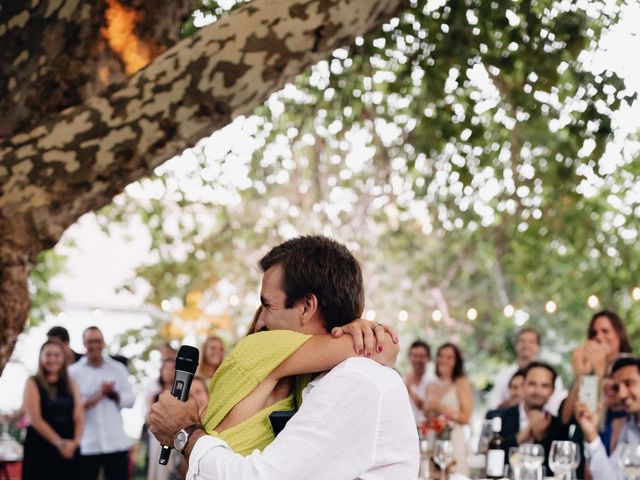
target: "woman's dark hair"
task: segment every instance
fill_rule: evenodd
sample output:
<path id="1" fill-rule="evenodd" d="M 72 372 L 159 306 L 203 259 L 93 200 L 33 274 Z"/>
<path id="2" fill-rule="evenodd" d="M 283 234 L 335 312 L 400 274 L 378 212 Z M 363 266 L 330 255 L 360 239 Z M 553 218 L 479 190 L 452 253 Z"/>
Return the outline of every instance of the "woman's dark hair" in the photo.
<path id="1" fill-rule="evenodd" d="M 44 342 L 40 349 L 39 356 L 37 373 L 33 377 L 36 383 L 48 393 L 52 398 L 56 398 L 58 394 L 71 392 L 69 377 L 67 371 L 67 360 L 63 345 L 59 339 L 52 339 Z M 47 379 L 47 373 L 42 362 L 41 358 L 43 350 L 50 345 L 55 345 L 62 351 L 63 364 L 58 376 L 58 382 L 54 385 L 50 384 Z"/>
<path id="2" fill-rule="evenodd" d="M 263 273 L 275 265 L 281 265 L 283 270 L 283 289 L 286 295 L 285 308 L 292 308 L 295 303 L 309 294 L 315 295 L 318 301 L 319 309 L 323 316 L 326 330 L 330 331 L 337 326 L 342 326 L 361 316 L 364 306 L 364 293 L 362 272 L 359 263 L 345 246 L 327 237 L 315 235 L 297 237 L 276 246 L 258 262 Z"/>
<path id="3" fill-rule="evenodd" d="M 602 311 L 595 313 L 592 317 L 589 324 L 587 334 L 588 338 L 591 339 L 596 336 L 595 325 L 597 318 L 604 317 L 608 319 L 612 327 L 616 333 L 620 341 L 619 353 L 632 353 L 631 343 L 624 323 L 617 313 L 607 310 L 602 310 Z"/>
<path id="4" fill-rule="evenodd" d="M 464 367 L 464 361 L 460 350 L 454 343 L 448 342 L 439 347 L 436 354 L 436 375 L 440 378 L 440 374 L 438 366 L 437 358 L 441 351 L 446 348 L 451 348 L 454 352 L 455 358 L 455 362 L 454 367 L 452 373 L 452 380 L 456 380 L 461 377 L 465 376 Z"/>

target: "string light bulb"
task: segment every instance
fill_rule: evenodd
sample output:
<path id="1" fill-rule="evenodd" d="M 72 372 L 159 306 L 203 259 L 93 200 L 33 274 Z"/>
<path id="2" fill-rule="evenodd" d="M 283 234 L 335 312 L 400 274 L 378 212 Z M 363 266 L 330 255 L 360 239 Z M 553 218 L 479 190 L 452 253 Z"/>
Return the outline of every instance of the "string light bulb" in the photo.
<path id="1" fill-rule="evenodd" d="M 442 319 L 442 312 L 438 309 L 437 309 L 433 311 L 432 316 L 433 321 L 438 322 L 440 322 Z"/>
<path id="2" fill-rule="evenodd" d="M 477 319 L 478 315 L 478 311 L 474 308 L 469 308 L 467 312 L 467 318 L 471 321 L 473 321 Z"/>
<path id="3" fill-rule="evenodd" d="M 557 308 L 557 304 L 552 300 L 551 300 L 547 302 L 545 306 L 545 311 L 546 309 L 547 313 L 552 314 L 556 312 Z"/>

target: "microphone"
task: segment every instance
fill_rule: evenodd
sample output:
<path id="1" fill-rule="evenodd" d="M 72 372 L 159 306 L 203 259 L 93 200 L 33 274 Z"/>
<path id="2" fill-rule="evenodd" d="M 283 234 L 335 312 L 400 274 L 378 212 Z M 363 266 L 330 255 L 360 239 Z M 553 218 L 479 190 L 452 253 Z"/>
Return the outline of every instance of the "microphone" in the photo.
<path id="1" fill-rule="evenodd" d="M 197 348 L 187 345 L 182 345 L 177 354 L 173 386 L 171 392 L 174 397 L 183 402 L 187 401 L 192 380 L 198 365 L 199 352 Z M 159 464 L 166 465 L 170 457 L 171 447 L 163 445 L 159 459 Z"/>

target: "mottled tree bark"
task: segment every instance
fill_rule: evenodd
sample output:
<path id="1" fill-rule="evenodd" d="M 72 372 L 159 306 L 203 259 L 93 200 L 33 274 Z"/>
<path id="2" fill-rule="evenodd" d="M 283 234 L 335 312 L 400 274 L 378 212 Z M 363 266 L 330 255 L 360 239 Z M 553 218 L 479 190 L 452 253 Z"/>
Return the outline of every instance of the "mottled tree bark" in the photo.
<path id="1" fill-rule="evenodd" d="M 13 284 L 21 278 L 11 267 L 14 263 L 22 264 L 25 272 L 38 251 L 53 246 L 65 230 L 84 213 L 104 206 L 128 184 L 150 174 L 155 167 L 231 121 L 235 117 L 250 113 L 285 83 L 336 48 L 350 43 L 354 37 L 372 30 L 396 13 L 402 5 L 402 0 L 255 0 L 168 50 L 120 85 L 113 85 L 103 94 L 49 117 L 34 127 L 0 141 L 0 224 L 0 243 L 12 236 L 20 224 L 20 238 L 0 261 L 2 284 L 0 304 L 8 304 L 5 296 L 20 289 Z M 21 331 L 27 316 L 27 306 L 20 302 L 19 308 L 0 307 L 0 329 L 14 335 Z M 7 360 L 15 337 L 0 337 L 4 343 L 0 352 L 0 372 Z"/>
<path id="2" fill-rule="evenodd" d="M 78 0 L 49 0 L 51 1 L 1 2 L 0 11 L 0 138 L 4 138 L 35 125 L 34 120 L 82 103 L 92 96 L 102 94 L 111 83 L 126 80 L 127 74 L 121 55 L 113 50 L 105 35 L 109 20 L 115 18 L 106 11 L 117 8 L 125 18 L 132 21 L 132 32 L 120 29 L 120 35 L 133 34 L 134 38 L 126 38 L 130 48 L 141 49 L 149 61 L 178 42 L 182 24 L 190 13 L 191 2 L 186 0 L 102 0 L 89 2 Z"/>

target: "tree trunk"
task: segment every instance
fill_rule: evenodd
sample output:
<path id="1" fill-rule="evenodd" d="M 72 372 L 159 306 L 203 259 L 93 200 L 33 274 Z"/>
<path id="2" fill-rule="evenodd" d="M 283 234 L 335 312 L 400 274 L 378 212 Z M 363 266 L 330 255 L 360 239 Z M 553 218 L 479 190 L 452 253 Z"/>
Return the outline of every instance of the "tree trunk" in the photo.
<path id="1" fill-rule="evenodd" d="M 255 0 L 165 52 L 121 85 L 112 85 L 106 92 L 48 118 L 35 127 L 0 142 L 0 224 L 0 243 L 4 246 L 20 227 L 21 236 L 13 243 L 6 244 L 7 254 L 0 258 L 3 284 L 0 293 L 0 329 L 7 332 L 0 350 L 0 372 L 4 367 L 18 332 L 22 330 L 28 314 L 27 302 L 8 297 L 19 290 L 14 282 L 26 281 L 27 266 L 23 260 L 33 261 L 36 253 L 55 244 L 65 230 L 83 214 L 104 206 L 127 185 L 151 173 L 155 167 L 186 149 L 240 115 L 249 114 L 285 83 L 336 48 L 350 43 L 356 35 L 367 33 L 395 14 L 403 4 L 402 0 Z"/>

